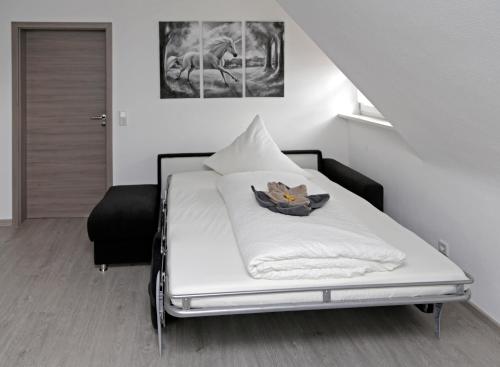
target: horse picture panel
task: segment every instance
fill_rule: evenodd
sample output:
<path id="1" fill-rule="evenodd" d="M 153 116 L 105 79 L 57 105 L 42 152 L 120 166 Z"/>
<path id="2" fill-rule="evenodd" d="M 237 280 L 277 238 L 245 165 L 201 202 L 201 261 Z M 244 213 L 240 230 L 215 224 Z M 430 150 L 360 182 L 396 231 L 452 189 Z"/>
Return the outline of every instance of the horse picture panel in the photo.
<path id="1" fill-rule="evenodd" d="M 200 24 L 198 21 L 178 22 L 159 22 L 160 58 L 160 98 L 200 98 L 201 81 L 200 68 L 201 38 Z"/>
<path id="2" fill-rule="evenodd" d="M 245 71 L 246 97 L 284 97 L 284 79 L 285 59 L 284 36 L 284 22 L 272 22 L 252 21 L 245 23 Z"/>
<path id="3" fill-rule="evenodd" d="M 215 98 L 242 97 L 243 58 L 242 53 L 242 22 L 202 22 L 202 28 L 203 50 L 203 94 L 204 98 Z"/>

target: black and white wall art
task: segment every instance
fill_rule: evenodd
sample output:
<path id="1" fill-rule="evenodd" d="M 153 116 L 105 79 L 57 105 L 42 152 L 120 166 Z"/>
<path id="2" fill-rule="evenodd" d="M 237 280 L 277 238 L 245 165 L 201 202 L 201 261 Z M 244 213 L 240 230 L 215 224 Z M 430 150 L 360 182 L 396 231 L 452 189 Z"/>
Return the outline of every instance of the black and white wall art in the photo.
<path id="1" fill-rule="evenodd" d="M 202 27 L 203 49 L 203 84 L 204 98 L 237 97 L 242 97 L 243 56 L 242 55 L 242 22 L 203 22 Z"/>
<path id="2" fill-rule="evenodd" d="M 245 49 L 246 96 L 247 97 L 284 97 L 284 72 L 285 65 L 284 22 L 269 22 L 254 21 L 245 23 L 246 44 Z"/>
<path id="3" fill-rule="evenodd" d="M 191 21 L 181 22 L 175 21 L 159 22 L 160 60 L 160 96 L 167 99 L 184 98 L 230 98 L 253 97 L 284 97 L 285 48 L 284 41 L 285 22 L 258 21 L 249 21 L 244 23 L 237 21 L 209 21 L 205 22 Z"/>
<path id="4" fill-rule="evenodd" d="M 161 98 L 200 98 L 200 52 L 201 48 L 200 39 L 200 25 L 196 20 L 191 22 L 159 22 L 160 44 L 160 94 Z"/>

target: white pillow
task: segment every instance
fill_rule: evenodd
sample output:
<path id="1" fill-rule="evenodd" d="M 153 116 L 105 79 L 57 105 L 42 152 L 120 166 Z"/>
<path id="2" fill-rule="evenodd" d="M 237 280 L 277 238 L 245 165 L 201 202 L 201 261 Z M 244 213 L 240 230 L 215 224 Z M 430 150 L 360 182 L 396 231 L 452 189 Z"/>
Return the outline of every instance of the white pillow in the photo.
<path id="1" fill-rule="evenodd" d="M 257 115 L 244 133 L 239 136 L 228 146 L 217 152 L 204 161 L 204 164 L 222 175 L 238 172 L 255 171 L 280 171 L 297 173 L 309 177 L 309 173 L 301 168 L 283 153 L 281 151 L 270 135 L 259 115 Z"/>

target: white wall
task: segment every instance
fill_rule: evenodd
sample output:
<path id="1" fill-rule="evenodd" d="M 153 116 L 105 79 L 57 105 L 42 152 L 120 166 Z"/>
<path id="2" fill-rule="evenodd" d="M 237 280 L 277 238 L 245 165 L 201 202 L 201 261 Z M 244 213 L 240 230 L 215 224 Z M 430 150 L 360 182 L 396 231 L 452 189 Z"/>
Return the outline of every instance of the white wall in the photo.
<path id="1" fill-rule="evenodd" d="M 450 244 L 450 258 L 475 277 L 472 301 L 500 323 L 500 267 L 498 263 L 500 256 L 498 214 L 500 206 L 500 187 L 471 175 L 426 163 L 416 156 L 396 131 L 354 123 L 349 123 L 350 144 L 349 155 L 351 166 L 383 184 L 385 195 L 385 211 L 400 223 L 413 231 L 430 243 L 436 246 L 438 240 L 444 240 Z"/>
<path id="2" fill-rule="evenodd" d="M 318 0 L 314 1 L 292 0 L 278 0 L 284 8 L 347 76 L 379 109 L 396 127 L 398 131 L 420 156 L 429 162 L 469 171 L 500 183 L 500 104 L 498 100 L 500 89 L 498 78 L 500 72 L 500 2 L 495 0 L 457 0 L 451 1 L 415 0 Z"/>
<path id="3" fill-rule="evenodd" d="M 347 162 L 347 130 L 345 121 L 335 118 L 336 112 L 350 112 L 353 107 L 353 89 L 350 83 L 321 51 L 273 0 L 158 0 L 138 1 L 134 0 L 84 1 L 49 0 L 42 3 L 36 0 L 3 0 L 0 4 L 0 106 L 0 218 L 11 218 L 11 40 L 10 21 L 104 21 L 113 23 L 113 108 L 116 117 L 117 110 L 128 111 L 129 125 L 125 127 L 114 126 L 114 179 L 116 184 L 155 182 L 155 155 L 163 152 L 213 151 L 230 142 L 250 121 L 257 112 L 265 119 L 272 134 L 282 149 L 317 148 L 342 161 Z M 285 98 L 166 100 L 159 99 L 159 67 L 158 24 L 160 20 L 282 20 L 286 22 Z"/>
<path id="4" fill-rule="evenodd" d="M 353 126 L 351 132 L 349 160 L 353 166 L 385 184 L 388 211 L 396 219 L 433 244 L 441 237 L 452 244 L 451 257 L 477 277 L 472 300 L 500 321 L 500 268 L 497 262 L 500 257 L 498 208 L 500 203 L 500 104 L 497 99 L 500 94 L 500 2 L 492 0 L 419 1 L 409 0 L 351 0 L 318 0 L 314 1 L 278 0 L 284 8 L 360 90 L 365 94 L 394 125 L 398 134 Z"/>

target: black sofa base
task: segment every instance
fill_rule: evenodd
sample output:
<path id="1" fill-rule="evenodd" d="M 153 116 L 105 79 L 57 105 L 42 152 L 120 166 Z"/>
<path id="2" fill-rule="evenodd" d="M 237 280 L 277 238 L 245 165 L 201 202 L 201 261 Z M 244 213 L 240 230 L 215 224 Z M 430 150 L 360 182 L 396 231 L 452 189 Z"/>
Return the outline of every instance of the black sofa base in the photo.
<path id="1" fill-rule="evenodd" d="M 146 238 L 139 239 L 107 240 L 98 240 L 94 242 L 94 263 L 97 265 L 122 264 L 132 264 L 139 263 L 149 264 L 151 261 L 151 237 L 144 237 Z"/>
<path id="2" fill-rule="evenodd" d="M 100 202 L 95 207 L 89 217 L 87 223 L 88 232 L 90 240 L 94 242 L 94 264 L 101 266 L 101 270 L 105 270 L 107 265 L 122 264 L 132 264 L 151 263 L 151 243 L 157 229 L 159 204 L 158 195 L 158 185 L 144 184 L 146 185 L 123 185 L 111 187 Z"/>

